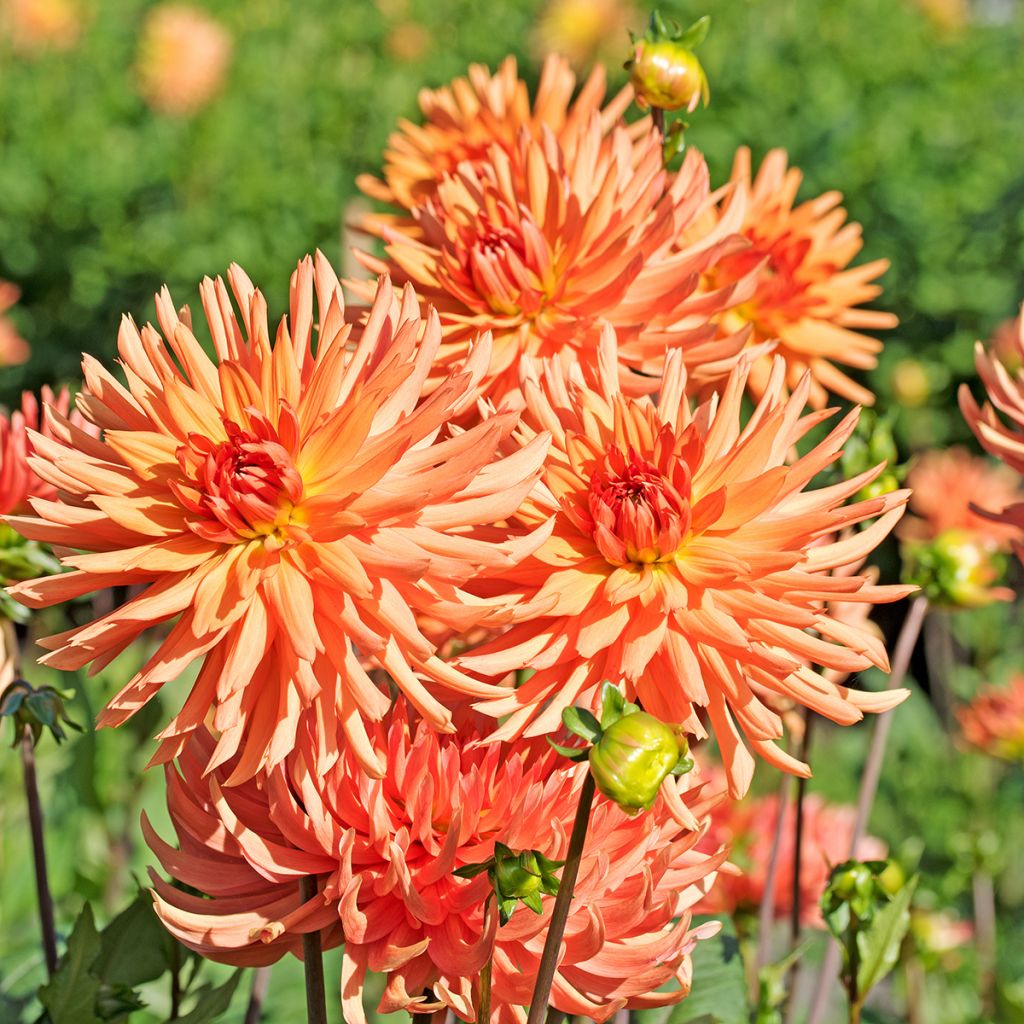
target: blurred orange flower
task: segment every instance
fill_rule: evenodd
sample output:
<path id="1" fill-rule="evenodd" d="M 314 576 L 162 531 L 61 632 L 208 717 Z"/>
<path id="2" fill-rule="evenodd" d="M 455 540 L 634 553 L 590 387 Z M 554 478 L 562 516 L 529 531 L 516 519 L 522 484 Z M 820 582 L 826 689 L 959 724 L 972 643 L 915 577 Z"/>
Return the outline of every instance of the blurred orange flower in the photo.
<path id="1" fill-rule="evenodd" d="M 552 537 L 494 586 L 521 604 L 510 631 L 457 660 L 473 671 L 498 676 L 526 667 L 537 670 L 522 686 L 480 706 L 505 719 L 495 735 L 536 734 L 557 730 L 562 709 L 575 701 L 593 702 L 602 680 L 625 681 L 627 695 L 663 721 L 680 723 L 698 737 L 706 735 L 695 709 L 706 708 L 736 796 L 749 786 L 754 762 L 743 741 L 779 768 L 805 775 L 810 770 L 772 742 L 783 734 L 782 721 L 761 696 L 783 695 L 843 725 L 898 704 L 908 692 L 862 693 L 833 683 L 809 665 L 845 672 L 888 665 L 884 644 L 869 630 L 830 615 L 826 601 L 882 603 L 900 598 L 914 588 L 874 585 L 865 575 L 828 573 L 862 559 L 888 534 L 904 510 L 906 490 L 845 506 L 883 467 L 819 490 L 805 491 L 809 482 L 838 456 L 856 424 L 856 411 L 791 466 L 788 453 L 829 413 L 803 414 L 810 381 L 805 377 L 788 401 L 783 397 L 785 364 L 777 359 L 760 402 L 744 427 L 740 416 L 749 362 L 733 372 L 722 394 L 691 410 L 679 353 L 670 353 L 658 403 L 620 392 L 614 338 L 609 330 L 602 343 L 598 367 L 568 368 L 555 359 L 523 374 L 527 415 L 519 436 L 525 444 L 539 428 L 553 436 L 541 490 L 520 512 L 527 521 L 556 517 Z M 824 538 L 878 515 L 877 522 L 840 540 Z"/>
<path id="2" fill-rule="evenodd" d="M 968 744 L 992 756 L 1009 761 L 1024 761 L 1024 675 L 1018 675 L 1006 686 L 991 686 L 981 690 L 969 704 L 961 707 L 956 712 L 964 738 Z"/>
<path id="3" fill-rule="evenodd" d="M 738 802 L 723 801 L 715 805 L 711 813 L 712 826 L 703 845 L 710 851 L 724 844 L 730 846 L 730 859 L 740 872 L 722 875 L 698 910 L 707 914 L 732 914 L 739 910 L 756 913 L 767 893 L 767 870 L 778 824 L 779 796 L 774 794 Z M 833 866 L 848 859 L 857 811 L 851 806 L 827 804 L 820 796 L 812 794 L 804 798 L 799 878 L 800 921 L 806 926 L 824 928 L 819 902 Z M 792 868 L 795 854 L 796 809 L 791 800 L 784 811 L 774 887 L 774 907 L 776 919 L 787 917 L 793 908 L 794 893 Z M 858 844 L 855 857 L 862 860 L 881 860 L 887 856 L 886 843 L 867 835 Z M 707 789 L 715 789 L 709 781 Z"/>
<path id="4" fill-rule="evenodd" d="M 809 401 L 814 408 L 824 408 L 830 393 L 857 403 L 872 405 L 875 396 L 834 364 L 866 370 L 875 366 L 882 343 L 859 330 L 895 327 L 898 319 L 890 313 L 856 308 L 880 294 L 882 288 L 872 282 L 888 268 L 888 260 L 877 260 L 852 268 L 848 266 L 863 246 L 859 224 L 847 223 L 839 192 L 833 191 L 794 206 L 803 175 L 797 168 L 788 168 L 786 152 L 776 149 L 768 153 L 752 182 L 750 151 L 744 147 L 736 153 L 731 178 L 736 187 L 750 192 L 742 230 L 751 247 L 719 260 L 709 277 L 715 288 L 739 281 L 752 272 L 756 274 L 755 294 L 732 308 L 721 320 L 724 332 L 732 333 L 746 325 L 753 327 L 752 342 L 778 341 L 775 352 L 786 360 L 786 384 L 793 389 L 808 370 L 811 374 Z M 772 366 L 768 357 L 753 364 L 748 385 L 756 398 L 762 394 Z"/>
<path id="5" fill-rule="evenodd" d="M 54 439 L 62 434 L 51 417 L 41 416 L 40 401 L 32 392 L 25 391 L 22 396 L 21 407 L 7 416 L 0 415 L 0 515 L 31 512 L 30 501 L 33 497 L 53 502 L 57 495 L 55 486 L 49 481 L 38 476 L 31 466 L 30 432 L 40 432 L 44 438 Z M 80 413 L 70 411 L 70 395 L 66 387 L 56 394 L 47 386 L 43 386 L 40 396 L 43 407 L 52 409 L 61 418 L 69 418 L 76 429 L 96 435 L 97 431 L 87 425 Z"/>
<path id="6" fill-rule="evenodd" d="M 511 149 L 494 144 L 480 160 L 460 164 L 413 213 L 412 219 L 370 222 L 386 243 L 386 260 L 361 255 L 369 270 L 413 283 L 423 299 L 437 307 L 445 336 L 435 373 L 442 376 L 452 361 L 462 360 L 475 333 L 488 328 L 494 335 L 493 359 L 482 390 L 497 401 L 517 386 L 519 359 L 525 354 L 593 364 L 602 324 L 616 327 L 624 388 L 632 394 L 657 391 L 666 351 L 681 350 L 694 388 L 725 376 L 747 340 L 748 330 L 719 338 L 712 318 L 745 295 L 745 279 L 737 278 L 718 291 L 699 292 L 700 275 L 745 243 L 735 234 L 741 210 L 728 202 L 721 221 L 691 246 L 677 247 L 682 234 L 712 203 L 705 160 L 693 149 L 674 175 L 664 169 L 661 136 L 648 120 L 634 127 L 608 126 L 600 114 L 593 112 L 573 129 L 538 137 L 523 129 Z M 366 297 L 366 284 L 353 283 L 353 288 Z"/>
<path id="7" fill-rule="evenodd" d="M 1004 466 L 997 465 L 960 447 L 928 451 L 914 459 L 906 484 L 912 491 L 908 506 L 910 513 L 901 523 L 900 536 L 911 540 L 933 540 L 948 529 L 967 530 L 1002 547 L 1008 547 L 1011 540 L 1020 534 L 1016 527 L 995 521 L 972 510 L 972 504 L 997 512 L 1024 498 L 1015 474 Z"/>
<path id="8" fill-rule="evenodd" d="M 225 80 L 233 48 L 233 41 L 229 32 L 202 9 L 184 4 L 166 3 L 153 8 L 146 17 L 139 44 L 138 75 L 141 92 L 152 108 L 164 114 L 187 115 L 202 109 L 220 90 Z"/>
<path id="9" fill-rule="evenodd" d="M 363 986 L 368 969 L 387 975 L 379 1012 L 432 1013 L 446 1008 L 465 1021 L 475 1020 L 479 972 L 493 950 L 492 1022 L 523 1024 L 554 902 L 544 895 L 540 915 L 520 905 L 499 930 L 488 877 L 456 878 L 454 869 L 489 861 L 499 841 L 516 852 L 534 850 L 553 859 L 563 859 L 586 766 L 571 763 L 536 740 L 504 745 L 482 743 L 489 723 L 480 716 L 466 716 L 456 736 L 439 736 L 422 723 L 413 730 L 400 704 L 373 736 L 390 772 L 382 781 L 368 777 L 348 749 L 322 779 L 314 768 L 315 722 L 285 763 L 261 779 L 228 789 L 223 783 L 230 764 L 204 777 L 214 740 L 198 732 L 180 760 L 181 775 L 168 768 L 169 807 L 180 849 L 170 848 L 144 823 L 150 845 L 171 877 L 205 894 L 201 898 L 154 877 L 157 912 L 175 937 L 210 959 L 238 965 L 268 964 L 299 948 L 303 931 L 323 928 L 325 945 L 344 943 L 342 998 L 345 1020 L 364 1023 Z M 696 852 L 708 800 L 671 779 L 650 812 L 633 818 L 600 796 L 595 803 L 551 999 L 556 1009 L 604 1022 L 620 1009 L 667 1005 L 681 1000 L 690 988 L 691 951 L 715 926 L 691 929 L 689 909 L 708 892 L 725 852 Z M 298 879 L 318 874 L 320 893 L 305 904 L 300 897 Z M 672 981 L 673 991 L 654 991 Z"/>
<path id="10" fill-rule="evenodd" d="M 978 341 L 975 350 L 976 367 L 989 401 L 981 408 L 973 397 L 967 384 L 961 385 L 959 397 L 961 411 L 983 447 L 1019 474 L 1024 473 L 1024 372 L 1018 369 L 1013 376 L 997 358 Z M 975 508 L 984 518 L 1012 529 L 1019 536 L 1024 527 L 1024 502 L 1015 502 L 1003 508 L 985 508 L 984 496 L 980 496 Z M 1017 366 L 1024 365 L 1024 314 L 1018 321 L 1018 328 L 1014 344 Z M 1012 545 L 1018 556 L 1024 560 L 1024 544 L 1014 539 Z M 999 417 L 997 409 L 1007 417 L 1009 424 Z"/>
<path id="11" fill-rule="evenodd" d="M 466 161 L 474 165 L 488 161 L 492 144 L 511 154 L 523 129 L 539 140 L 547 130 L 559 137 L 571 134 L 596 115 L 606 131 L 618 122 L 632 101 L 632 90 L 625 88 L 602 110 L 606 87 L 604 68 L 595 67 L 574 102 L 570 102 L 577 80 L 564 58 L 551 54 L 544 62 L 535 100 L 532 106 L 526 84 L 518 76 L 516 58 L 508 56 L 493 76 L 484 65 L 470 65 L 467 77 L 455 79 L 450 85 L 434 90 L 422 89 L 418 103 L 426 123 L 420 126 L 404 120 L 390 137 L 384 156 L 383 182 L 369 174 L 357 178 L 357 184 L 368 196 L 410 210 L 434 195 L 440 182 Z"/>
<path id="12" fill-rule="evenodd" d="M 30 352 L 29 347 L 10 320 L 2 314 L 12 307 L 18 300 L 20 293 L 18 288 L 8 282 L 0 281 L 0 366 L 21 364 L 29 358 Z"/>
<path id="13" fill-rule="evenodd" d="M 5 28 L 15 50 L 24 53 L 46 49 L 67 50 L 77 42 L 81 29 L 81 18 L 79 4 L 73 0 L 0 0 L 0 29 Z"/>
<path id="14" fill-rule="evenodd" d="M 479 696 L 494 692 L 442 663 L 417 627 L 410 609 L 463 631 L 490 615 L 501 602 L 471 601 L 459 587 L 467 578 L 510 566 L 540 541 L 491 526 L 514 512 L 537 478 L 547 439 L 508 457 L 496 458 L 496 450 L 516 424 L 511 413 L 449 437 L 442 433 L 451 417 L 471 401 L 490 357 L 486 336 L 426 402 L 421 388 L 441 342 L 436 316 L 422 320 L 413 291 L 396 296 L 383 278 L 359 344 L 350 345 L 341 286 L 325 257 L 303 259 L 292 278 L 290 309 L 271 345 L 265 300 L 237 265 L 228 274 L 241 319 L 222 280 L 205 280 L 200 291 L 217 358 L 212 361 L 195 338 L 187 308 L 177 313 L 166 288 L 156 299 L 161 334 L 124 319 L 118 341 L 127 387 L 87 355 L 83 364 L 87 388 L 78 402 L 88 418 L 105 431 L 100 441 L 55 415 L 55 440 L 35 439 L 37 471 L 61 491 L 58 500 L 33 503 L 39 518 L 15 519 L 14 526 L 28 537 L 88 553 L 66 555 L 67 574 L 21 584 L 12 593 L 37 608 L 115 584 L 143 586 L 144 591 L 102 618 L 42 642 L 53 651 L 42 660 L 62 670 L 104 666 L 150 626 L 178 618 L 149 660 L 103 711 L 101 725 L 117 725 L 131 716 L 197 657 L 206 659 L 187 700 L 163 734 L 157 761 L 174 757 L 211 711 L 219 739 L 210 767 L 242 752 L 234 770 L 239 780 L 281 760 L 293 744 L 300 710 L 315 703 L 322 720 L 323 764 L 336 757 L 335 739 L 342 731 L 371 773 L 384 771 L 362 721 L 381 718 L 391 701 L 362 667 L 360 656 L 372 658 L 435 728 L 450 728 L 450 714 L 419 677 Z"/>

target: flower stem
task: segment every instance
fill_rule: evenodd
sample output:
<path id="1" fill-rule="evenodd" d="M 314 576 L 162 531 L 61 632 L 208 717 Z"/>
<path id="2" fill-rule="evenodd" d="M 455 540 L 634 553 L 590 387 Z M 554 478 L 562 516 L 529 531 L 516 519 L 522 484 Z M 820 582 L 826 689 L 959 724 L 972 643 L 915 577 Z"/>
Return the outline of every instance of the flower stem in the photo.
<path id="1" fill-rule="evenodd" d="M 493 946 L 492 953 L 488 958 L 479 976 L 478 1001 L 476 1018 L 477 1024 L 489 1024 L 491 1013 L 491 990 L 493 966 Z M 484 928 L 486 933 L 491 923 L 490 915 L 496 912 L 495 903 L 495 895 L 492 891 L 485 908 Z"/>
<path id="2" fill-rule="evenodd" d="M 861 779 L 856 821 L 852 832 L 848 856 L 853 858 L 864 834 L 877 790 L 893 713 L 887 712 L 875 717 L 867 758 Z M 918 596 L 912 600 L 895 645 L 888 688 L 893 690 L 903 682 L 928 609 L 928 601 L 924 596 Z M 834 978 L 838 972 L 840 953 L 838 944 L 831 943 L 825 953 L 807 1024 L 821 1024 Z"/>
<path id="3" fill-rule="evenodd" d="M 307 1011 L 307 1024 L 328 1024 L 321 940 L 320 931 L 316 930 L 304 933 L 302 939 Z M 316 897 L 318 891 L 317 878 L 311 875 L 303 877 L 300 881 L 300 898 L 305 903 Z"/>
<path id="4" fill-rule="evenodd" d="M 38 791 L 32 730 L 27 724 L 23 729 L 21 741 L 21 753 L 35 872 L 36 887 L 44 954 L 48 975 L 52 978 L 57 966 L 57 948 L 53 902 L 49 886 L 44 840 L 42 807 Z"/>
<path id="5" fill-rule="evenodd" d="M 654 106 L 651 110 L 652 123 L 659 133 L 663 140 L 665 136 L 665 114 L 664 109 Z"/>
<path id="6" fill-rule="evenodd" d="M 780 854 L 792 784 L 792 776 L 785 774 L 782 779 L 778 799 L 778 805 L 773 836 L 766 867 L 762 901 L 759 909 L 758 928 L 758 942 L 756 963 L 759 970 L 767 966 L 772 960 L 770 938 L 775 915 L 776 893 L 776 885 L 780 863 Z"/>
<path id="7" fill-rule="evenodd" d="M 979 995 L 985 1015 L 990 1015 L 994 1012 L 996 979 L 996 951 L 997 939 L 995 891 L 991 874 L 982 870 L 976 870 L 972 879 L 972 894 L 978 965 L 978 975 Z"/>
<path id="8" fill-rule="evenodd" d="M 807 778 L 799 777 L 796 783 L 794 842 L 792 865 L 792 901 L 790 923 L 790 933 L 791 949 L 795 949 L 801 937 L 801 917 L 802 913 L 800 881 L 801 877 L 805 798 L 807 786 Z M 800 743 L 798 758 L 807 764 L 809 757 L 810 743 L 814 717 L 808 708 L 804 710 L 804 730 Z"/>
<path id="9" fill-rule="evenodd" d="M 181 975 L 181 961 L 180 954 L 181 948 L 176 941 L 172 941 L 170 949 L 170 961 L 169 965 L 170 983 L 170 1006 L 169 1021 L 179 1020 L 182 996 Z"/>
<path id="10" fill-rule="evenodd" d="M 271 970 L 270 966 L 258 967 L 254 972 L 249 1001 L 244 1019 L 243 1024 L 258 1024 L 262 1017 L 263 1003 L 269 988 L 270 974 Z"/>
<path id="11" fill-rule="evenodd" d="M 543 1024 L 548 1008 L 548 1001 L 558 961 L 561 943 L 567 921 L 580 864 L 595 791 L 594 780 L 589 768 L 580 791 L 577 809 L 566 857 L 539 967 L 528 1015 L 527 1024 Z"/>

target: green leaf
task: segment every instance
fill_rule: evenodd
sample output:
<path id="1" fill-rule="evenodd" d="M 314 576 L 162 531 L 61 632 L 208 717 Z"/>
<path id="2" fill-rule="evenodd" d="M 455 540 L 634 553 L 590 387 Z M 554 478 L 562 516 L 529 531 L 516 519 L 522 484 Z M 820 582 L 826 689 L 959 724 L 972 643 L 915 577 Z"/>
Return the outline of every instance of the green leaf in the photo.
<path id="1" fill-rule="evenodd" d="M 576 762 L 586 760 L 588 756 L 588 748 L 570 747 L 558 744 L 551 740 L 550 737 L 546 737 L 548 744 L 558 753 Z"/>
<path id="2" fill-rule="evenodd" d="M 455 869 L 452 873 L 457 877 L 471 879 L 488 870 L 493 866 L 493 857 L 491 860 L 477 864 L 471 864 Z"/>
<path id="3" fill-rule="evenodd" d="M 703 42 L 707 35 L 710 27 L 710 16 L 705 15 L 688 28 L 678 40 L 681 46 L 691 50 L 695 48 Z"/>
<path id="4" fill-rule="evenodd" d="M 591 712 L 584 708 L 569 706 L 564 709 L 561 716 L 563 724 L 572 733 L 592 743 L 598 742 L 602 735 L 601 725 Z"/>
<path id="5" fill-rule="evenodd" d="M 746 980 L 739 944 L 731 918 L 716 917 L 700 919 L 722 921 L 722 929 L 714 937 L 698 942 L 693 953 L 693 986 L 689 996 L 671 1010 L 667 1016 L 663 1010 L 639 1011 L 635 1015 L 642 1024 L 747 1024 L 750 1012 L 747 1002 Z"/>
<path id="6" fill-rule="evenodd" d="M 100 936 L 96 929 L 91 907 L 87 902 L 78 918 L 68 941 L 67 948 L 51 981 L 39 990 L 40 1001 L 49 1014 L 50 1024 L 102 1024 L 95 1011 L 96 999 L 101 987 L 99 979 L 90 973 L 90 969 L 101 948 Z"/>
<path id="7" fill-rule="evenodd" d="M 176 1019 L 175 1024 L 210 1024 L 228 1009 L 243 972 L 238 969 L 225 983 L 217 987 L 203 986 L 198 993 L 198 999 L 188 1013 Z"/>
<path id="8" fill-rule="evenodd" d="M 625 714 L 626 704 L 625 698 L 619 689 L 609 681 L 605 681 L 602 686 L 602 709 L 600 723 L 601 729 L 606 729 Z"/>
<path id="9" fill-rule="evenodd" d="M 134 901 L 104 928 L 100 937 L 100 951 L 91 969 L 99 979 L 110 984 L 133 987 L 157 978 L 169 968 L 167 944 L 163 941 L 167 933 L 154 912 L 152 898 L 146 893 L 140 892 Z"/>
<path id="10" fill-rule="evenodd" d="M 876 912 L 869 926 L 857 935 L 859 966 L 857 976 L 857 989 L 861 1000 L 892 970 L 898 960 L 900 947 L 910 925 L 910 905 L 918 879 L 916 875 L 898 891 L 890 902 Z"/>

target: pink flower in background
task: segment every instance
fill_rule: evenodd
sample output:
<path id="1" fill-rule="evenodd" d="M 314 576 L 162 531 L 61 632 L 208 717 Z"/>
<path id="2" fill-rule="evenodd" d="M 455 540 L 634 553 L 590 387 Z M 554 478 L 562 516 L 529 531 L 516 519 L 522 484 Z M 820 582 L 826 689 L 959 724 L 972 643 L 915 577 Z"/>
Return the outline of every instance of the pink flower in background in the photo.
<path id="1" fill-rule="evenodd" d="M 1006 686 L 989 686 L 980 691 L 970 703 L 959 708 L 956 712 L 964 740 L 970 745 L 992 756 L 1009 761 L 1024 761 L 1024 675 L 1017 675 Z"/>
<path id="2" fill-rule="evenodd" d="M 30 354 L 29 346 L 21 336 L 10 319 L 2 315 L 14 306 L 20 295 L 19 288 L 8 282 L 0 281 L 0 367 L 7 365 L 17 365 L 26 361 Z"/>
<path id="3" fill-rule="evenodd" d="M 484 745 L 488 720 L 465 713 L 457 735 L 438 735 L 422 723 L 414 727 L 399 704 L 372 735 L 390 770 L 383 780 L 368 777 L 348 748 L 322 778 L 314 768 L 315 721 L 307 716 L 300 743 L 284 764 L 258 780 L 226 788 L 230 764 L 203 776 L 213 738 L 197 732 L 180 759 L 180 773 L 168 767 L 169 808 L 180 845 L 175 851 L 146 827 L 148 841 L 169 875 L 211 898 L 198 897 L 154 877 L 158 913 L 173 935 L 206 957 L 235 965 L 267 964 L 299 949 L 302 931 L 322 928 L 326 946 L 343 942 L 342 997 L 346 1021 L 364 1022 L 362 999 L 366 972 L 383 972 L 387 979 L 379 1011 L 429 1013 L 448 1008 L 463 1020 L 474 1020 L 479 972 L 493 950 L 492 1021 L 521 1024 L 532 990 L 554 898 L 544 896 L 540 915 L 519 904 L 499 930 L 488 877 L 456 878 L 454 869 L 488 861 L 499 841 L 516 852 L 534 850 L 554 860 L 563 859 L 586 766 L 571 763 L 539 741 Z M 690 987 L 692 949 L 711 929 L 690 929 L 690 908 L 707 893 L 725 853 L 695 850 L 708 801 L 681 781 L 669 780 L 651 811 L 633 818 L 602 797 L 595 803 L 552 996 L 555 1008 L 604 1022 L 619 1009 L 666 1005 L 682 999 Z M 299 895 L 298 879 L 318 874 L 320 895 L 304 904 Z M 670 981 L 674 991 L 656 991 Z"/>
<path id="4" fill-rule="evenodd" d="M 967 530 L 1002 547 L 1008 547 L 1011 540 L 1020 534 L 1015 525 L 995 521 L 974 511 L 972 505 L 996 512 L 1024 499 L 1019 480 L 1012 470 L 970 453 L 966 448 L 953 447 L 943 450 L 931 450 L 915 458 L 906 483 L 911 490 L 907 516 L 899 526 L 902 539 L 928 541 L 951 529 Z"/>
<path id="5" fill-rule="evenodd" d="M 189 5 L 168 3 L 153 8 L 148 14 L 141 33 L 137 68 L 140 88 L 147 102 L 158 112 L 174 115 L 192 114 L 207 105 L 223 87 L 234 45 L 230 33 L 204 10 Z"/>
<path id="6" fill-rule="evenodd" d="M 775 794 L 737 802 L 727 801 L 716 804 L 711 813 L 712 825 L 704 846 L 710 850 L 724 844 L 730 847 L 730 861 L 739 869 L 738 873 L 723 873 L 707 898 L 698 908 L 701 913 L 734 913 L 738 910 L 756 913 L 766 895 L 767 868 L 775 835 L 779 809 L 779 796 Z M 824 927 L 818 900 L 826 886 L 832 866 L 848 859 L 856 814 L 855 807 L 829 804 L 812 793 L 804 799 L 800 868 L 800 920 L 806 926 Z M 793 906 L 794 897 L 792 865 L 795 853 L 795 806 L 791 801 L 785 811 L 774 889 L 775 918 L 788 916 Z M 868 836 L 858 844 L 855 856 L 863 860 L 885 859 L 888 849 L 882 841 Z M 708 791 L 722 788 L 722 782 L 707 782 Z M 720 778 L 720 773 L 712 770 L 711 779 Z"/>

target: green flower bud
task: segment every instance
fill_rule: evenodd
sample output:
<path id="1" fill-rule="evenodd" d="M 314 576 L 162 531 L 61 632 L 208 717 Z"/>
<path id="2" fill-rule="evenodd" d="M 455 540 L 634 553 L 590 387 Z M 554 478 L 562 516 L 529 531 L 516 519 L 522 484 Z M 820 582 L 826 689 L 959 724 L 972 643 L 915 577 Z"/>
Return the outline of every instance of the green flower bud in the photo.
<path id="1" fill-rule="evenodd" d="M 858 898 L 870 897 L 874 890 L 874 875 L 866 864 L 859 862 L 848 862 L 837 870 L 833 872 L 830 887 L 836 897 L 845 901 L 851 901 Z"/>
<path id="2" fill-rule="evenodd" d="M 498 902 L 500 925 L 506 924 L 519 901 L 538 914 L 542 912 L 542 896 L 558 894 L 559 880 L 555 872 L 564 865 L 564 861 L 553 861 L 533 849 L 516 853 L 501 842 L 496 842 L 494 856 L 486 862 L 464 866 L 454 871 L 456 877 L 471 878 L 486 871 Z"/>
<path id="3" fill-rule="evenodd" d="M 646 712 L 638 711 L 619 718 L 604 729 L 601 738 L 589 751 L 589 761 L 597 789 L 631 814 L 646 810 L 652 805 L 666 776 L 688 770 L 693 766 L 686 756 L 688 751 L 687 741 L 679 728 L 668 725 Z"/>
<path id="4" fill-rule="evenodd" d="M 903 575 L 904 581 L 918 585 L 931 603 L 937 606 L 951 608 L 972 608 L 985 606 L 1010 595 L 996 585 L 1006 570 L 1006 558 L 995 541 L 970 530 L 954 528 L 945 531 L 932 541 L 905 544 L 903 555 L 904 566 Z"/>
<path id="5" fill-rule="evenodd" d="M 707 104 L 708 86 L 706 74 L 695 54 L 671 39 L 654 42 L 642 39 L 635 43 L 633 57 L 627 64 L 638 105 L 643 109 L 653 107 L 669 110 L 685 109 L 690 113 L 703 101 Z"/>
<path id="6" fill-rule="evenodd" d="M 707 17 L 702 18 L 684 31 L 665 22 L 657 11 L 651 15 L 648 31 L 641 37 L 633 37 L 633 54 L 625 64 L 635 91 L 637 104 L 644 110 L 650 107 L 666 110 L 685 109 L 691 113 L 702 100 L 707 105 L 709 94 L 707 77 L 693 50 L 706 37 L 709 21 Z"/>
<path id="7" fill-rule="evenodd" d="M 33 745 L 37 744 L 44 728 L 48 728 L 58 743 L 67 738 L 62 725 L 66 725 L 80 732 L 82 728 L 68 717 L 63 702 L 72 696 L 71 692 L 58 690 L 50 685 L 35 689 L 24 679 L 15 679 L 0 694 L 0 717 L 11 717 L 14 728 L 14 747 L 20 742 L 26 725 L 32 731 Z"/>

